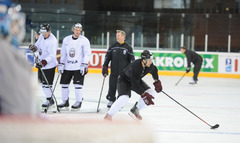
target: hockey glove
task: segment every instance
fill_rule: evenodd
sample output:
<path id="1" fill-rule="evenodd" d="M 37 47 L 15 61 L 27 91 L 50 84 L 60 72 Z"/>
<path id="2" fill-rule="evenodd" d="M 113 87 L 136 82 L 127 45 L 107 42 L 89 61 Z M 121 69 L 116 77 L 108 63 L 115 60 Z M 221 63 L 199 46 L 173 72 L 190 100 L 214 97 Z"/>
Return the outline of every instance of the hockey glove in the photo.
<path id="1" fill-rule="evenodd" d="M 108 74 L 108 66 L 103 65 L 102 70 L 102 74 L 105 78 Z"/>
<path id="2" fill-rule="evenodd" d="M 190 72 L 190 67 L 187 67 L 186 69 L 186 73 Z"/>
<path id="3" fill-rule="evenodd" d="M 88 64 L 82 63 L 80 67 L 80 72 L 84 77 L 88 72 Z"/>
<path id="4" fill-rule="evenodd" d="M 37 63 L 36 62 L 36 67 L 39 68 L 45 67 L 47 65 L 47 61 L 45 60 L 43 60 L 41 61 Z"/>
<path id="5" fill-rule="evenodd" d="M 58 63 L 58 67 L 57 70 L 58 68 L 58 73 L 63 74 L 64 70 L 64 64 L 60 63 L 59 65 Z"/>
<path id="6" fill-rule="evenodd" d="M 141 97 L 147 106 L 152 105 L 150 104 L 154 105 L 154 102 L 151 100 L 155 98 L 154 97 L 148 93 L 146 91 Z"/>
<path id="7" fill-rule="evenodd" d="M 31 44 L 30 46 L 29 44 L 29 49 L 30 51 L 35 52 L 37 51 L 37 47 L 35 45 Z"/>
<path id="8" fill-rule="evenodd" d="M 158 93 L 162 91 L 162 87 L 161 82 L 160 80 L 157 81 L 152 84 L 155 86 L 155 91 Z"/>

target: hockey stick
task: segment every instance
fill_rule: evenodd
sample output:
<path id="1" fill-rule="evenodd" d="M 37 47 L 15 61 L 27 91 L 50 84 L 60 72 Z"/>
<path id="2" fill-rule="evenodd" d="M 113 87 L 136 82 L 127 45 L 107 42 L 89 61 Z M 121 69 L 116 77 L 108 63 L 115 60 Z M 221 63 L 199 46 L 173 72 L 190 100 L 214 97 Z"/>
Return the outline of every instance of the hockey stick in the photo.
<path id="1" fill-rule="evenodd" d="M 104 77 L 101 89 L 100 94 L 100 95 L 97 108 L 97 114 L 100 110 L 99 107 L 101 99 L 103 89 L 106 76 L 104 76 Z"/>
<path id="2" fill-rule="evenodd" d="M 176 87 L 178 84 L 183 78 L 187 73 L 186 71 L 184 74 L 175 85 Z"/>
<path id="3" fill-rule="evenodd" d="M 54 92 L 50 86 L 50 85 L 42 69 L 43 68 L 37 68 L 40 69 L 41 72 L 43 77 L 44 77 L 44 79 L 46 82 L 48 86 L 48 87 L 50 90 L 52 94 L 51 93 L 51 98 L 52 96 L 55 101 L 57 108 L 57 110 L 60 114 L 60 111 L 57 105 L 58 105 L 57 102 L 56 98 L 54 94 Z M 49 104 L 45 110 L 44 108 L 44 111 L 46 114 L 49 108 Z M 36 53 L 33 53 L 34 57 L 36 58 L 38 57 L 34 54 Z M 57 82 L 56 83 L 54 89 L 54 91 L 57 83 Z M 60 76 L 58 76 L 57 81 L 59 77 Z"/>
<path id="4" fill-rule="evenodd" d="M 215 129 L 219 127 L 219 124 L 217 124 L 213 126 L 212 126 L 198 116 L 191 111 L 187 108 L 174 99 L 166 93 L 163 91 L 162 91 L 164 94 L 174 101 L 188 111 L 196 117 L 206 124 L 212 128 L 210 129 Z"/>

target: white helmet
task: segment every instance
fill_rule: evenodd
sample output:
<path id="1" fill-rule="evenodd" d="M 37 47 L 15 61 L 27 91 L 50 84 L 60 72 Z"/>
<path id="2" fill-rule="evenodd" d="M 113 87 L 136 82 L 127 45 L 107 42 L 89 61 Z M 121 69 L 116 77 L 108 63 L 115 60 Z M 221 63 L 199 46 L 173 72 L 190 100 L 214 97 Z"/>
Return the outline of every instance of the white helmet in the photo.
<path id="1" fill-rule="evenodd" d="M 72 26 L 72 30 L 75 28 L 82 28 L 82 25 L 79 23 L 77 23 Z"/>

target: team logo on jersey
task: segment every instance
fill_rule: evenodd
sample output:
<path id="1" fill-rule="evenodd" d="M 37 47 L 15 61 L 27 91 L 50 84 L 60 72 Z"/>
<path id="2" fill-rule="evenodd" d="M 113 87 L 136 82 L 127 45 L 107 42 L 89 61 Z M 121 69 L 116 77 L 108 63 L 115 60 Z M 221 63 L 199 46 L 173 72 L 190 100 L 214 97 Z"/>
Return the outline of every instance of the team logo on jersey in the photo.
<path id="1" fill-rule="evenodd" d="M 126 55 L 127 51 L 128 50 L 123 50 L 123 54 Z"/>
<path id="2" fill-rule="evenodd" d="M 71 48 L 69 51 L 69 55 L 71 58 L 75 57 L 75 52 L 76 52 L 74 48 Z"/>
<path id="3" fill-rule="evenodd" d="M 39 49 L 39 54 L 41 57 L 42 53 L 42 49 Z"/>

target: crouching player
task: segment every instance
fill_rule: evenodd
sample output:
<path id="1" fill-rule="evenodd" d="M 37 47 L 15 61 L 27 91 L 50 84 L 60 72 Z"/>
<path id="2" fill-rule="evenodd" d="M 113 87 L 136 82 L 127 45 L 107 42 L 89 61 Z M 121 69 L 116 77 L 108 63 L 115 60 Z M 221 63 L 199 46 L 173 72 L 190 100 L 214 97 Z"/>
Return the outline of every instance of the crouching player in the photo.
<path id="1" fill-rule="evenodd" d="M 151 89 L 142 79 L 143 77 L 149 73 L 151 74 L 154 80 L 154 84 L 156 92 L 158 92 L 158 93 L 162 91 L 162 86 L 158 76 L 158 71 L 155 65 L 153 65 L 152 60 L 153 60 L 153 56 L 148 50 L 144 50 L 141 54 L 141 59 L 136 60 L 126 67 L 120 75 L 118 81 L 118 98 L 113 104 L 108 112 L 104 118 L 106 120 L 112 120 L 112 118 L 128 101 L 131 96 L 131 90 L 135 91 L 135 92 L 141 96 L 141 97 L 138 102 L 134 105 L 130 111 L 130 112 L 136 119 L 141 120 L 142 120 L 142 118 L 139 112 L 139 111 L 145 107 L 150 105 L 154 105 L 153 98 L 154 100 L 154 90 Z"/>

